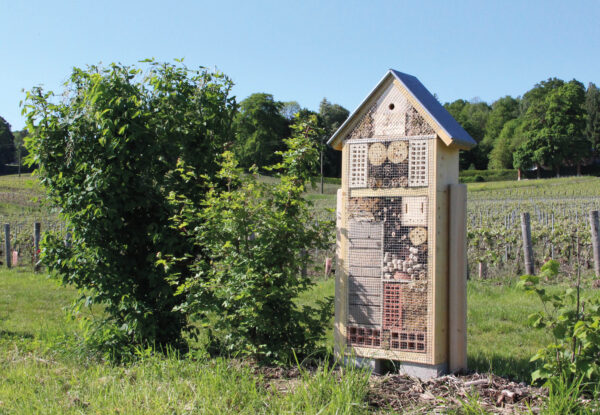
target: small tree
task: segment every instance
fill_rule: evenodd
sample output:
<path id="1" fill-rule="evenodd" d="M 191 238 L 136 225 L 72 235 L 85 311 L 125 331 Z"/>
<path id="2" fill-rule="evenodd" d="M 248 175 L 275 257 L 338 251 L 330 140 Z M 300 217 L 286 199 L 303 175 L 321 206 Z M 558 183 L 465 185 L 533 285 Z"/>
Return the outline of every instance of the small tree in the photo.
<path id="1" fill-rule="evenodd" d="M 276 152 L 284 147 L 283 139 L 290 133 L 287 127 L 287 119 L 281 114 L 284 104 L 275 100 L 271 94 L 261 93 L 255 93 L 240 102 L 240 109 L 234 120 L 235 142 L 233 150 L 241 166 L 248 168 L 255 165 L 262 169 L 274 163 Z"/>
<path id="2" fill-rule="evenodd" d="M 229 92 L 232 84 L 224 75 L 203 70 L 190 70 L 182 64 L 164 64 L 148 61 L 146 74 L 138 67 L 113 64 L 108 68 L 93 66 L 83 69 L 74 68 L 61 102 L 55 102 L 53 93 L 36 88 L 27 93 L 24 111 L 28 118 L 30 162 L 39 165 L 38 173 L 52 204 L 60 208 L 61 215 L 72 234 L 72 242 L 67 246 L 56 234 L 45 237 L 42 254 L 43 263 L 66 284 L 72 284 L 81 290 L 81 300 L 87 304 L 103 304 L 105 312 L 89 338 L 101 346 L 118 347 L 128 344 L 182 345 L 182 333 L 188 327 L 185 313 L 177 307 L 186 299 L 176 293 L 178 285 L 189 276 L 188 264 L 182 262 L 167 271 L 155 261 L 162 255 L 182 256 L 188 253 L 202 261 L 201 247 L 193 251 L 170 225 L 170 219 L 175 213 L 166 196 L 175 191 L 199 204 L 207 189 L 202 181 L 183 182 L 173 171 L 178 161 L 184 162 L 208 177 L 213 177 L 218 168 L 215 159 L 229 134 L 235 103 Z"/>
<path id="3" fill-rule="evenodd" d="M 318 163 L 318 150 L 314 141 L 323 133 L 316 127 L 318 119 L 313 115 L 306 119 L 298 118 L 293 127 L 293 136 L 285 141 L 289 149 L 279 153 L 283 161 L 274 167 L 280 171 L 278 184 L 268 184 L 256 180 L 254 168 L 248 176 L 239 167 L 231 152 L 225 152 L 218 178 L 226 183 L 226 189 L 212 187 L 205 202 L 198 210 L 185 196 L 172 195 L 173 204 L 181 212 L 175 219 L 175 227 L 190 239 L 190 243 L 204 248 L 211 259 L 210 265 L 202 261 L 196 263 L 196 273 L 180 291 L 188 296 L 187 309 L 196 313 L 210 329 L 212 339 L 220 350 L 251 355 L 259 359 L 284 361 L 290 358 L 293 349 L 300 354 L 311 351 L 324 331 L 324 322 L 329 320 L 331 313 L 331 301 L 320 304 L 318 308 L 297 305 L 298 295 L 310 289 L 313 283 L 309 276 L 300 271 L 309 261 L 307 251 L 313 248 L 326 248 L 332 223 L 316 223 L 308 202 L 303 196 Z M 212 314 L 205 312 L 204 304 L 207 298 L 212 300 Z M 184 177 L 194 177 L 193 171 L 182 166 L 181 173 Z M 181 259 L 163 262 L 167 267 Z"/>
<path id="4" fill-rule="evenodd" d="M 532 374 L 532 381 L 543 380 L 548 385 L 555 379 L 561 377 L 569 383 L 585 381 L 583 388 L 593 390 L 600 380 L 600 301 L 593 299 L 584 302 L 581 297 L 581 283 L 578 268 L 578 277 L 574 288 L 569 288 L 558 294 L 551 294 L 542 285 L 542 279 L 538 276 L 525 275 L 521 277 L 518 286 L 531 294 L 537 295 L 543 305 L 543 311 L 532 313 L 528 319 L 531 326 L 538 328 L 547 328 L 553 336 L 553 342 L 542 348 L 532 357 L 530 361 L 537 361 L 541 364 Z M 541 278 L 551 281 L 557 277 L 559 270 L 559 263 L 553 259 L 543 265 L 541 269 Z"/>

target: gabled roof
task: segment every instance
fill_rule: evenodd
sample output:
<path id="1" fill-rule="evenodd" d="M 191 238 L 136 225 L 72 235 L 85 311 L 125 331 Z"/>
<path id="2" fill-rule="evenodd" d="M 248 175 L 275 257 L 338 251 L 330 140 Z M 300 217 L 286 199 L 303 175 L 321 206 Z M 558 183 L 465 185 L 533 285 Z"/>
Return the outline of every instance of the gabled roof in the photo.
<path id="1" fill-rule="evenodd" d="M 343 145 L 342 140 L 365 112 L 368 107 L 382 92 L 382 87 L 392 81 L 394 85 L 402 91 L 412 105 L 434 130 L 446 145 L 456 147 L 460 149 L 470 149 L 476 146 L 476 142 L 450 114 L 425 87 L 416 77 L 394 70 L 390 69 L 368 96 L 333 135 L 327 143 L 340 151 Z"/>

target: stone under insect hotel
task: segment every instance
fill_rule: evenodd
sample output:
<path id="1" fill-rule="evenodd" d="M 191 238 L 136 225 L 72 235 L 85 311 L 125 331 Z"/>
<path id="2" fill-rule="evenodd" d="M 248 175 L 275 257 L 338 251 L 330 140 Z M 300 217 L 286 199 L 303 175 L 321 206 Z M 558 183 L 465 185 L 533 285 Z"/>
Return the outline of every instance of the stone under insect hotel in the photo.
<path id="1" fill-rule="evenodd" d="M 342 185 L 338 192 L 337 209 L 337 257 L 335 325 L 336 352 L 348 359 L 375 366 L 383 360 L 398 361 L 403 372 L 425 378 L 466 369 L 466 188 L 458 183 L 459 150 L 469 150 L 477 144 L 415 77 L 390 69 L 375 88 L 328 142 L 334 148 L 342 151 Z"/>

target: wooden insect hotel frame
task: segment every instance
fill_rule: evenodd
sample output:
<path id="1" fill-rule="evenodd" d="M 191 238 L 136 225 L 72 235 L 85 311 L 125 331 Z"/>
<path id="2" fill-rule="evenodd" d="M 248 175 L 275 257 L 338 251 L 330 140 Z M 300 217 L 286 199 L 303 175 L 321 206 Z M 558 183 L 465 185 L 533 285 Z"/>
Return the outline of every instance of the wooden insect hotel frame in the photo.
<path id="1" fill-rule="evenodd" d="M 466 369 L 466 191 L 464 185 L 458 185 L 458 164 L 459 150 L 472 148 L 476 143 L 415 77 L 391 69 L 356 110 L 331 138 L 327 144 L 342 152 L 342 185 L 338 192 L 337 209 L 337 247 L 335 329 L 336 352 L 352 358 L 400 361 L 407 372 L 423 377 L 434 376 L 448 370 L 455 371 Z"/>

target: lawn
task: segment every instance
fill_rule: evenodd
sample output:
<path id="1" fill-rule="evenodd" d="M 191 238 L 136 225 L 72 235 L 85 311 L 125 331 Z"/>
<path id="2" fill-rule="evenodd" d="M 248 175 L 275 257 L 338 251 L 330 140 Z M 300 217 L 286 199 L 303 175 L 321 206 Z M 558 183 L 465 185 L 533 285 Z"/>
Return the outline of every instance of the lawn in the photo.
<path id="1" fill-rule="evenodd" d="M 154 356 L 148 351 L 139 350 L 140 359 L 133 364 L 115 365 L 89 358 L 78 346 L 83 332 L 77 322 L 68 318 L 65 310 L 77 294 L 74 290 L 62 286 L 42 275 L 18 270 L 0 270 L 0 414 L 69 414 L 92 413 L 131 414 L 167 413 L 364 413 L 369 411 L 367 404 L 368 376 L 359 371 L 334 372 L 326 366 L 304 372 L 290 380 L 273 381 L 270 370 L 289 371 L 283 368 L 267 370 L 234 358 L 207 358 L 201 349 L 193 351 L 188 357 Z M 525 295 L 512 284 L 487 281 L 471 281 L 468 285 L 468 355 L 470 369 L 481 372 L 490 371 L 519 380 L 527 380 L 532 365 L 527 361 L 532 353 L 550 338 L 542 332 L 528 328 L 524 323 L 526 315 L 541 308 L 536 299 Z M 299 301 L 308 302 L 334 293 L 333 279 L 320 280 L 313 291 Z M 326 342 L 332 346 L 331 327 Z M 589 291 L 588 295 L 597 295 L 597 291 Z"/>
<path id="2" fill-rule="evenodd" d="M 374 408 L 369 406 L 369 390 L 372 386 L 365 372 L 347 369 L 340 370 L 323 363 L 310 369 L 278 368 L 261 368 L 250 362 L 233 357 L 209 358 L 202 349 L 195 349 L 187 356 L 155 355 L 149 350 L 139 350 L 139 359 L 133 363 L 116 365 L 94 358 L 80 346 L 85 333 L 77 320 L 68 318 L 67 309 L 77 294 L 73 289 L 59 285 L 42 274 L 34 274 L 22 268 L 0 271 L 0 414 L 70 414 L 93 413 L 128 414 L 249 413 L 295 413 L 348 414 L 373 412 Z M 468 369 L 482 373 L 489 372 L 527 383 L 534 366 L 528 361 L 535 351 L 552 340 L 547 333 L 526 326 L 526 316 L 541 309 L 539 301 L 516 288 L 517 275 L 505 275 L 500 279 L 468 282 Z M 42 193 L 32 177 L 0 177 L 0 214 L 6 221 L 22 212 L 21 221 L 39 215 L 54 218 L 47 208 L 30 199 Z M 477 193 L 481 198 L 499 193 L 553 195 L 572 185 L 582 193 L 593 192 L 600 187 L 597 178 L 571 178 L 539 181 L 479 183 L 468 184 L 470 196 Z M 318 276 L 313 291 L 304 294 L 298 301 L 304 305 L 334 294 L 334 279 Z M 306 194 L 317 208 L 335 208 L 335 185 L 326 184 L 325 194 L 320 194 L 317 187 Z M 332 318 L 325 342 L 328 351 L 333 349 Z M 585 297 L 600 297 L 600 291 L 586 288 Z M 570 283 L 564 282 L 549 288 L 556 291 L 565 289 Z"/>

